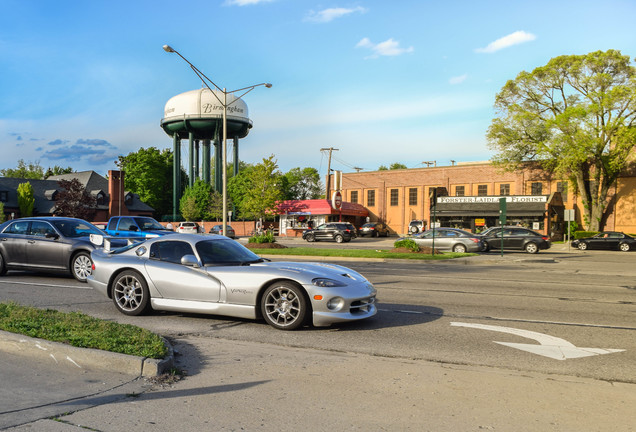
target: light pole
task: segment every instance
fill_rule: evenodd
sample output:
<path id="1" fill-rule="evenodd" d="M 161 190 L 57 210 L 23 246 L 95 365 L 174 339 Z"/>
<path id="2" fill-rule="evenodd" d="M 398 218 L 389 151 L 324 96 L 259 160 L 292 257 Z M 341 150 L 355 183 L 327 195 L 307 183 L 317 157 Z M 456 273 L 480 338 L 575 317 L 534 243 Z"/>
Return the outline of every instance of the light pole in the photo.
<path id="1" fill-rule="evenodd" d="M 222 234 L 226 236 L 227 228 L 227 219 L 228 215 L 227 204 L 227 174 L 226 170 L 227 158 L 227 108 L 236 102 L 256 87 L 261 86 L 268 88 L 272 87 L 272 83 L 261 83 L 226 92 L 225 88 L 222 89 L 218 86 L 210 79 L 178 52 L 168 45 L 164 45 L 163 48 L 167 53 L 175 53 L 186 62 L 223 107 L 222 126 L 223 135 L 222 140 L 222 197 L 223 217 Z M 237 97 L 230 103 L 227 102 L 227 95 L 243 91 L 241 95 Z M 208 84 L 209 81 L 217 90 L 223 94 L 223 101 L 219 98 L 215 91 L 212 90 Z"/>

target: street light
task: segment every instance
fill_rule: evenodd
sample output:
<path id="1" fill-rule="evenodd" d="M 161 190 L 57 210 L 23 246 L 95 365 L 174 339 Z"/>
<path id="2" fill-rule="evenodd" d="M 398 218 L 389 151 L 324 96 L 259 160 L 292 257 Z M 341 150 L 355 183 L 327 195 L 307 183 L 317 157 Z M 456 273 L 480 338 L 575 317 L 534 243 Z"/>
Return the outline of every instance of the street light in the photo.
<path id="1" fill-rule="evenodd" d="M 223 215 L 222 234 L 226 236 L 227 230 L 227 219 L 228 215 L 227 208 L 227 174 L 226 170 L 227 158 L 227 111 L 228 107 L 235 103 L 248 93 L 258 86 L 265 86 L 267 89 L 272 87 L 272 83 L 261 83 L 230 91 L 228 91 L 224 88 L 222 89 L 218 86 L 202 72 L 191 63 L 177 51 L 168 45 L 164 45 L 163 50 L 169 53 L 175 53 L 186 62 L 223 107 L 222 126 L 223 131 L 222 146 L 222 199 Z M 227 101 L 227 95 L 242 91 L 245 91 L 228 104 Z M 221 100 L 208 84 L 209 81 L 219 92 L 223 93 L 223 100 Z"/>

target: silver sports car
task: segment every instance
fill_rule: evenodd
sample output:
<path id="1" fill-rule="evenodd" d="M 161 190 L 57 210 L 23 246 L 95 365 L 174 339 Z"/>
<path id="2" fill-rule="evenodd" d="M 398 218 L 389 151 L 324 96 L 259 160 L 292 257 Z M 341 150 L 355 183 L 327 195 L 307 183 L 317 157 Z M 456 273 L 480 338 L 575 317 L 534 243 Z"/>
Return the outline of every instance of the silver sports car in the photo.
<path id="1" fill-rule="evenodd" d="M 118 310 L 126 315 L 139 315 L 151 309 L 221 315 L 253 319 L 262 318 L 275 328 L 287 330 L 297 329 L 310 319 L 314 326 L 327 326 L 334 323 L 364 319 L 376 314 L 376 291 L 372 284 L 357 272 L 342 266 L 330 264 L 290 262 L 267 262 L 234 240 L 218 235 L 176 234 L 142 241 L 111 251 L 107 247 L 92 251 L 93 270 L 87 281 L 92 287 L 112 299 Z"/>

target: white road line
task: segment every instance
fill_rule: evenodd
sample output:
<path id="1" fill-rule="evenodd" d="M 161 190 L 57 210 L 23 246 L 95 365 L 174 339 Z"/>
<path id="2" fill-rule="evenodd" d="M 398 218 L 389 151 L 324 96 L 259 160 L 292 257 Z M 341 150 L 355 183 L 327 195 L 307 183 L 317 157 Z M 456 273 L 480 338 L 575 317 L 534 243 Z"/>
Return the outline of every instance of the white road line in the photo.
<path id="1" fill-rule="evenodd" d="M 76 286 L 62 285 L 46 284 L 40 283 L 24 282 L 12 281 L 0 280 L 0 284 L 11 284 L 20 285 L 39 286 L 44 287 L 65 288 L 85 290 L 92 290 L 91 286 Z"/>

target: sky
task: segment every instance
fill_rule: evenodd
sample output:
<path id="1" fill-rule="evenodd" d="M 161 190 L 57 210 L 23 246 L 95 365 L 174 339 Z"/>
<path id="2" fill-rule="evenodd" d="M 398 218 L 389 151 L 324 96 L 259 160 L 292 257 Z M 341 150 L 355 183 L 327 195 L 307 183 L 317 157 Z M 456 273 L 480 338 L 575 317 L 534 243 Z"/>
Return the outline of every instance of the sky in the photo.
<path id="1" fill-rule="evenodd" d="M 173 96 L 202 87 L 199 79 L 182 59 L 161 49 L 168 43 L 222 88 L 235 89 L 269 81 L 273 88 L 258 87 L 244 97 L 254 127 L 240 143 L 240 160 L 254 164 L 274 154 L 282 173 L 296 167 L 314 167 L 324 176 L 327 170 L 327 148 L 333 148 L 331 168 L 345 172 L 368 171 L 397 162 L 414 169 L 434 160 L 439 167 L 456 162 L 486 161 L 493 156 L 484 136 L 495 114 L 494 98 L 509 79 L 547 63 L 553 57 L 613 49 L 636 58 L 635 0 L 505 0 L 436 0 L 195 0 L 183 2 L 156 0 L 57 0 L 0 0 L 3 15 L 0 33 L 0 169 L 15 168 L 19 159 L 46 167 L 72 167 L 75 171 L 94 170 L 103 175 L 115 167 L 116 157 L 147 148 L 172 149 L 172 140 L 160 127 L 166 102 Z M 182 141 L 182 160 L 187 160 L 187 140 Z"/>

